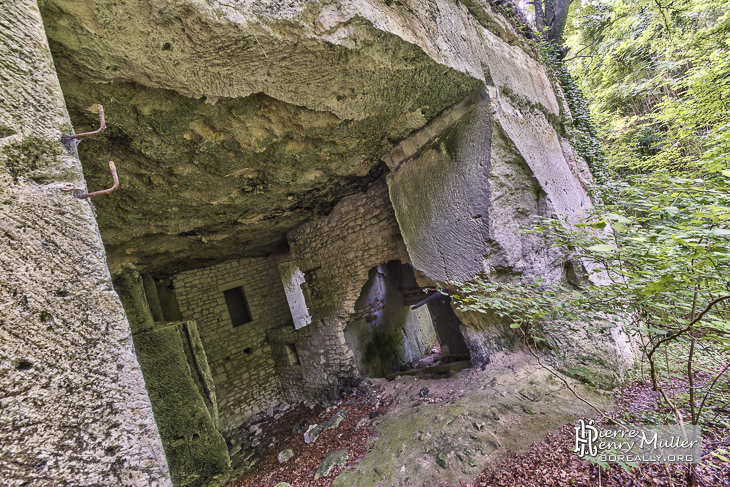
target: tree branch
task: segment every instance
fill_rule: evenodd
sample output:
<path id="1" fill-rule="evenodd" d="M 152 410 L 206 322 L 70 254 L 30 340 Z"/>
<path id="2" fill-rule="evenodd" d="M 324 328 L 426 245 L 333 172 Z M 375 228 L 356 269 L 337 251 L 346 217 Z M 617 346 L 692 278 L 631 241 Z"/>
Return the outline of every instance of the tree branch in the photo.
<path id="1" fill-rule="evenodd" d="M 693 326 L 701 320 L 703 316 L 713 308 L 717 304 L 725 300 L 730 299 L 730 295 L 724 295 L 712 301 L 684 328 L 657 341 L 648 354 L 648 358 L 650 359 L 660 345 L 666 342 L 674 339 L 690 330 Z"/>

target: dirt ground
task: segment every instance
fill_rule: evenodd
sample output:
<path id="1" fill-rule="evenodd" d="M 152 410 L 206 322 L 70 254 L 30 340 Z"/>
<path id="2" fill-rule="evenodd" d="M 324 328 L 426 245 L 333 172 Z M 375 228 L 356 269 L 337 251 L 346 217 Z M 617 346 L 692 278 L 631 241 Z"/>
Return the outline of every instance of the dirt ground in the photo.
<path id="1" fill-rule="evenodd" d="M 546 438 L 532 446 L 528 452 L 510 457 L 498 463 L 490 465 L 467 487 L 538 487 L 549 486 L 562 487 L 575 486 L 608 487 L 686 487 L 690 485 L 688 477 L 689 466 L 685 464 L 644 464 L 625 470 L 613 463 L 608 469 L 599 467 L 579 458 L 573 451 L 575 440 L 574 426 L 567 424 L 555 432 L 549 433 Z M 694 467 L 698 487 L 730 487 L 730 462 L 725 462 L 710 453 L 721 449 L 730 450 L 730 429 L 705 425 L 703 429 L 702 461 Z M 636 381 L 624 385 L 615 392 L 619 410 L 625 419 L 639 418 L 647 414 L 653 415 L 663 408 L 658 403 L 658 392 L 652 390 L 650 382 Z"/>
<path id="2" fill-rule="evenodd" d="M 464 364 L 439 364 L 438 353 L 420 365 L 441 371 L 436 374 L 401 375 L 393 380 L 366 379 L 329 407 L 310 405 L 281 405 L 259 414 L 228 437 L 236 478 L 227 487 L 364 487 L 427 486 L 482 487 L 603 486 L 687 487 L 687 465 L 644 464 L 626 471 L 614 464 L 608 469 L 599 468 L 572 453 L 574 438 L 573 423 L 579 418 L 597 418 L 597 412 L 581 401 L 528 353 L 497 354 L 485 369 L 471 368 L 461 370 Z M 610 393 L 569 381 L 579 395 L 604 411 L 615 409 L 637 417 L 658 409 L 657 395 L 646 382 L 629 383 Z M 703 462 L 696 469 L 700 487 L 730 486 L 730 463 L 720 461 L 708 453 L 719 448 L 730 449 L 730 436 L 725 429 L 703 431 Z M 340 456 L 328 470 L 321 464 Z"/>
<path id="3" fill-rule="evenodd" d="M 594 411 L 580 401 L 559 381 L 527 354 L 514 353 L 496 355 L 484 370 L 476 368 L 466 369 L 447 378 L 403 376 L 390 382 L 375 382 L 383 387 L 383 394 L 393 399 L 388 413 L 374 422 L 375 435 L 374 446 L 353 469 L 343 471 L 334 482 L 333 486 L 422 486 L 443 484 L 456 485 L 472 481 L 489 464 L 516 453 L 523 453 L 548 433 L 581 417 L 593 416 Z M 603 409 L 611 409 L 611 397 L 571 381 L 571 385 L 584 397 Z"/>
<path id="4" fill-rule="evenodd" d="M 419 486 L 447 484 L 457 485 L 473 481 L 488 465 L 512 454 L 525 452 L 548 433 L 581 417 L 591 416 L 593 412 L 528 354 L 515 353 L 495 357 L 485 369 L 471 368 L 455 373 L 447 371 L 436 375 L 401 376 L 389 382 L 384 379 L 366 379 L 345 398 L 329 408 L 300 406 L 272 408 L 254 418 L 229 437 L 236 479 L 229 486 L 275 486 L 282 481 L 295 486 Z M 341 449 L 348 449 L 348 458 L 344 466 L 335 466 L 328 475 L 314 480 L 314 472 L 328 454 Z M 605 410 L 611 407 L 611 396 L 571 382 L 581 395 Z M 344 413 L 344 419 L 336 427 L 325 428 L 313 443 L 305 443 L 305 433 L 315 425 L 321 425 Z M 279 452 L 292 449 L 293 457 L 281 464 L 277 457 Z"/>

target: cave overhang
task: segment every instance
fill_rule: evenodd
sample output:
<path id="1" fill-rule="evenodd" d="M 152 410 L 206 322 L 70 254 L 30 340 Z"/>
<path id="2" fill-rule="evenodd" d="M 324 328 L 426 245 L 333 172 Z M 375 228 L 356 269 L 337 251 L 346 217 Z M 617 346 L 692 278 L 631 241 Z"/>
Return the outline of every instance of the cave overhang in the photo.
<path id="1" fill-rule="evenodd" d="M 389 169 L 380 159 L 401 141 L 485 84 L 509 89 L 557 114 L 559 110 L 552 88 L 534 54 L 505 18 L 494 12 L 486 2 L 452 2 L 437 0 L 405 6 L 378 1 L 318 2 L 217 2 L 183 1 L 172 4 L 135 0 L 46 0 L 40 7 L 69 112 L 79 132 L 96 125 L 96 103 L 106 107 L 108 129 L 103 136 L 85 140 L 79 149 L 89 189 L 109 187 L 108 160 L 116 161 L 121 182 L 119 191 L 94 201 L 110 265 L 133 264 L 142 272 L 160 277 L 234 258 L 267 255 L 284 242 L 286 232 L 311 219 L 326 215 L 342 197 L 361 191 Z"/>

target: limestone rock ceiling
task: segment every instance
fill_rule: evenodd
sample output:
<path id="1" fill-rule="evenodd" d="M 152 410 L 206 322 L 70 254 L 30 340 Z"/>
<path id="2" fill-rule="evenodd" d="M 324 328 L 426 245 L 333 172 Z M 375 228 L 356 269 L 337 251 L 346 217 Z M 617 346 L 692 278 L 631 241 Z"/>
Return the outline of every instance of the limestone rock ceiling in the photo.
<path id="1" fill-rule="evenodd" d="M 40 7 L 67 104 L 78 133 L 96 125 L 96 102 L 105 106 L 109 128 L 102 136 L 84 141 L 78 148 L 90 191 L 110 186 L 107 161 L 115 160 L 122 184 L 116 193 L 93 200 L 111 265 L 133 261 L 142 271 L 162 276 L 236 257 L 268 255 L 284 238 L 286 231 L 327 212 L 339 199 L 362 189 L 384 170 L 380 158 L 393 144 L 484 84 L 484 63 L 470 54 L 479 23 L 465 6 L 444 0 L 421 2 L 348 1 L 342 2 L 292 1 L 288 2 L 192 0 L 172 2 L 153 0 L 46 0 Z M 508 32 L 503 20 L 494 15 L 492 30 Z"/>

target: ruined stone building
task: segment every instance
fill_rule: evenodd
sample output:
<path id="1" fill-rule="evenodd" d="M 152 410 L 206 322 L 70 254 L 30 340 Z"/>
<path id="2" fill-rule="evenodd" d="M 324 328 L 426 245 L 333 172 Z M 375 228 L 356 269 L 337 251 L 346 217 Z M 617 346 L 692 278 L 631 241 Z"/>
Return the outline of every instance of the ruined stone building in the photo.
<path id="1" fill-rule="evenodd" d="M 582 265 L 539 235 L 519 233 L 539 216 L 566 215 L 574 221 L 589 204 L 590 169 L 571 145 L 572 118 L 562 91 L 527 40 L 487 0 L 463 1 L 57 0 L 8 0 L 0 2 L 0 475 L 3 485 L 171 485 L 192 464 L 203 481 L 229 468 L 224 433 L 280 401 L 329 401 L 347 381 L 362 375 L 385 377 L 425 353 L 438 340 L 445 354 L 485 364 L 492 353 L 510 347 L 509 327 L 492 316 L 455 312 L 447 296 L 434 296 L 435 289 L 454 291 L 477 276 L 540 276 L 550 282 L 569 281 Z M 599 382 L 610 384 L 630 364 L 631 351 L 622 335 L 594 337 L 566 330 L 565 353 Z M 64 144 L 61 136 L 98 128 L 98 103 L 105 108 L 107 129 L 98 136 Z M 115 161 L 121 185 L 116 192 L 86 200 L 74 195 L 111 186 L 108 161 Z M 425 306 L 412 306 L 434 295 Z"/>

